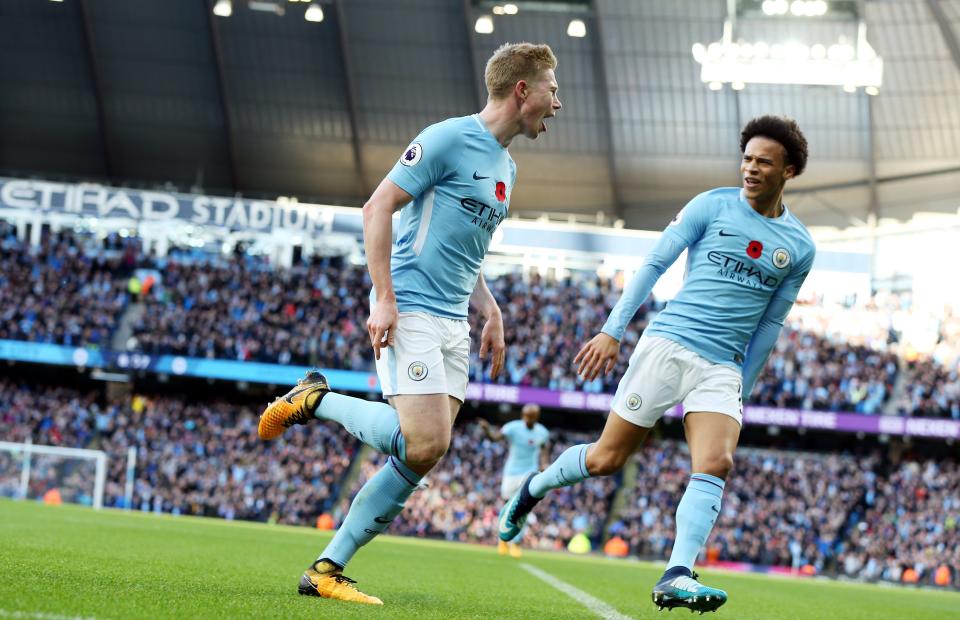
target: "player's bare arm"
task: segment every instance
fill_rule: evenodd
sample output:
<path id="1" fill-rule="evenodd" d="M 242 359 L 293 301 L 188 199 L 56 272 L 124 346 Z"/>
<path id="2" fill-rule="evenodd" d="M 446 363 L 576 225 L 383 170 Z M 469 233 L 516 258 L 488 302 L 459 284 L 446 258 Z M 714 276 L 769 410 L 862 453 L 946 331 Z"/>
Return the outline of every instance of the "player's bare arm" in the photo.
<path id="1" fill-rule="evenodd" d="M 501 441 L 504 437 L 501 431 L 493 426 L 484 418 L 478 418 L 478 424 L 486 437 L 487 438 L 492 441 Z"/>
<path id="2" fill-rule="evenodd" d="M 394 345 L 394 333 L 398 318 L 397 304 L 390 271 L 390 264 L 392 237 L 392 215 L 412 200 L 412 196 L 388 179 L 383 179 L 363 208 L 363 220 L 364 244 L 371 280 L 376 292 L 377 301 L 367 322 L 367 328 L 376 359 L 380 359 L 381 347 Z"/>
<path id="3" fill-rule="evenodd" d="M 494 297 L 487 286 L 481 272 L 470 298 L 471 305 L 475 307 L 486 320 L 481 335 L 479 355 L 481 360 L 486 360 L 489 353 L 491 361 L 490 375 L 493 380 L 498 376 L 503 366 L 505 355 L 505 343 L 503 322 L 501 312 Z"/>
<path id="4" fill-rule="evenodd" d="M 540 451 L 539 458 L 539 468 L 541 471 L 547 468 L 551 463 L 550 452 L 551 454 L 550 445 L 552 444 L 548 440 L 542 447 Z"/>
<path id="5" fill-rule="evenodd" d="M 620 342 L 602 331 L 583 346 L 574 359 L 574 363 L 577 367 L 577 371 L 580 377 L 587 381 L 593 381 L 602 371 L 605 375 L 612 371 L 617 361 L 620 347 Z"/>

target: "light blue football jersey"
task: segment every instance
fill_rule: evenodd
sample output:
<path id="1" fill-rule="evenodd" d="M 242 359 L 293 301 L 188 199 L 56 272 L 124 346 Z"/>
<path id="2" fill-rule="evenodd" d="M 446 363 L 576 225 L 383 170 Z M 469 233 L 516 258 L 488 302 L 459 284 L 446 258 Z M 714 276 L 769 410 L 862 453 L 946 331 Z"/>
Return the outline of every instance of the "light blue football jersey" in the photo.
<path id="1" fill-rule="evenodd" d="M 481 266 L 494 232 L 507 215 L 510 196 L 516 179 L 516 165 L 509 154 L 475 114 L 446 120 L 428 127 L 419 134 L 404 152 L 387 177 L 415 199 L 402 209 L 397 240 L 391 259 L 391 272 L 399 311 L 419 311 L 450 319 L 467 319 L 469 299 L 479 276 Z"/>
<path id="2" fill-rule="evenodd" d="M 525 474 L 539 470 L 539 454 L 549 438 L 549 432 L 542 424 L 536 423 L 532 429 L 528 428 L 522 420 L 514 420 L 504 425 L 501 429 L 502 434 L 508 439 L 509 446 L 507 459 L 504 470 L 504 476 L 513 476 Z"/>
<path id="3" fill-rule="evenodd" d="M 671 339 L 712 362 L 741 369 L 747 347 L 772 297 L 777 296 L 793 304 L 815 258 L 815 246 L 809 233 L 785 205 L 780 217 L 768 218 L 757 213 L 744 198 L 739 188 L 720 188 L 698 195 L 685 206 L 663 233 L 688 250 L 684 282 L 680 291 L 655 318 L 646 329 L 647 334 Z M 627 310 L 611 314 L 603 330 L 619 340 L 630 317 Z M 625 310 L 634 304 L 624 304 Z"/>

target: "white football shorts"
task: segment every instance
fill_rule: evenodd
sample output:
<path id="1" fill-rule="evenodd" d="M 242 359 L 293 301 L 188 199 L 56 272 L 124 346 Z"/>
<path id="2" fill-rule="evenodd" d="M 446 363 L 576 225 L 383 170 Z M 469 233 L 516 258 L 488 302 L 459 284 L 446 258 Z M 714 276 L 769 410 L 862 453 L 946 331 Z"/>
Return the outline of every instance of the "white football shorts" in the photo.
<path id="1" fill-rule="evenodd" d="M 731 367 L 711 362 L 674 341 L 663 337 L 643 335 L 630 359 L 628 368 L 620 382 L 611 407 L 616 414 L 634 424 L 648 428 L 653 426 L 668 409 L 682 402 L 684 415 L 690 412 L 714 412 L 728 415 L 742 424 L 742 373 Z"/>
<path id="2" fill-rule="evenodd" d="M 384 396 L 424 394 L 447 394 L 464 402 L 468 380 L 468 359 L 470 346 L 469 325 L 467 321 L 439 317 L 420 312 L 400 312 L 394 336 L 394 345 L 381 350 L 380 359 L 375 363 Z"/>
<path id="3" fill-rule="evenodd" d="M 519 489 L 521 485 L 530 472 L 516 475 L 503 475 L 500 488 L 500 492 L 502 500 L 509 500 Z"/>

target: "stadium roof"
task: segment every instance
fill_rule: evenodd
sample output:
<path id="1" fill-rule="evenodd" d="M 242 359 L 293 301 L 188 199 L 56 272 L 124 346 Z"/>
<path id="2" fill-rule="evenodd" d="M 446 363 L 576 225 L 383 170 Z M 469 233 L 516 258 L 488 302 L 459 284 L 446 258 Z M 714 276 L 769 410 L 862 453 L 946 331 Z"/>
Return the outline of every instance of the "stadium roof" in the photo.
<path id="1" fill-rule="evenodd" d="M 511 149 L 520 167 L 511 209 L 525 215 L 603 213 L 607 222 L 620 218 L 633 228 L 661 228 L 691 195 L 714 186 L 737 184 L 738 133 L 743 121 L 766 112 L 797 117 L 810 142 L 811 162 L 806 173 L 794 182 L 789 203 L 808 225 L 844 226 L 866 221 L 873 204 L 880 216 L 905 218 L 918 211 L 957 211 L 960 193 L 960 0 L 866 0 L 859 3 L 871 44 L 884 61 L 884 85 L 876 98 L 831 87 L 750 85 L 745 90 L 710 90 L 702 82 L 690 46 L 720 38 L 727 0 L 602 0 L 550 4 L 545 11 L 521 1 L 518 15 L 496 16 L 493 34 L 476 34 L 472 23 L 493 4 L 468 0 L 314 0 L 325 10 L 322 23 L 305 22 L 303 2 L 234 0 L 231 17 L 214 16 L 214 1 L 24 0 L 0 3 L 0 173 L 100 180 L 143 186 L 163 184 L 244 195 L 295 195 L 306 201 L 360 205 L 414 134 L 430 122 L 479 110 L 484 92 L 482 75 L 485 59 L 501 42 L 523 40 L 550 42 L 561 61 L 557 72 L 564 109 L 538 142 L 519 139 Z M 830 25 L 812 21 L 768 22 L 744 23 L 744 32 L 756 38 L 795 37 L 813 43 Z M 572 14 L 586 22 L 586 37 L 566 36 Z"/>

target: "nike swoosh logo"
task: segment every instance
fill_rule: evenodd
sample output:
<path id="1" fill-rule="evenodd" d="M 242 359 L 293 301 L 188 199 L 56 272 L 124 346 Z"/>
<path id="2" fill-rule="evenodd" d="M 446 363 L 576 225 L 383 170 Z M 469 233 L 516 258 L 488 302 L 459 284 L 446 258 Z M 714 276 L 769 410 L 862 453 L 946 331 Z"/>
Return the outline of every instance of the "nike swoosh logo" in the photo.
<path id="1" fill-rule="evenodd" d="M 738 236 L 734 233 L 725 233 L 722 229 L 719 231 L 719 235 L 723 237 L 727 237 Z"/>
<path id="2" fill-rule="evenodd" d="M 711 509 L 715 512 L 719 514 L 719 510 L 714 506 L 711 505 Z"/>
<path id="3" fill-rule="evenodd" d="M 509 510 L 506 508 L 500 518 L 499 525 L 499 531 L 502 533 L 508 533 L 509 529 L 506 525 L 507 517 L 508 519 Z"/>
<path id="4" fill-rule="evenodd" d="M 486 176 L 481 176 L 475 171 L 473 174 L 473 179 L 476 180 L 480 180 L 487 179 L 490 177 Z"/>
<path id="5" fill-rule="evenodd" d="M 392 522 L 392 519 L 385 518 L 381 516 L 382 517 L 375 517 L 374 520 L 376 523 L 383 524 L 388 524 Z"/>
<path id="6" fill-rule="evenodd" d="M 317 387 L 314 385 L 310 385 L 289 393 L 284 397 L 285 401 L 292 405 L 294 404 L 292 398 L 304 392 Z"/>

